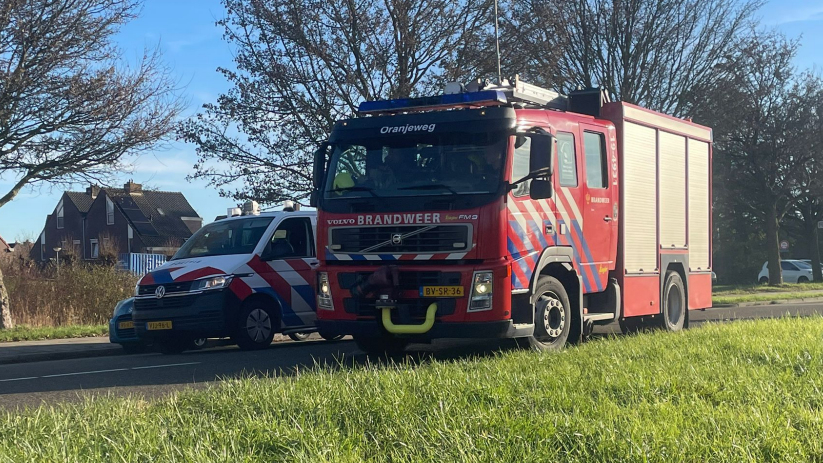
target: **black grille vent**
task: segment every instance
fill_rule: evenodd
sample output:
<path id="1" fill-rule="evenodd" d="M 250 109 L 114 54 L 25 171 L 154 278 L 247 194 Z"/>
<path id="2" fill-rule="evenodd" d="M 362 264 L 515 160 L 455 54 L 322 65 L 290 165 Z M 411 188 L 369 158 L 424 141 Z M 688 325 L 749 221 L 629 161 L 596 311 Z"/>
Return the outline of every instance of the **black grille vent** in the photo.
<path id="1" fill-rule="evenodd" d="M 461 272 L 421 271 L 401 271 L 399 274 L 399 290 L 411 290 L 418 291 L 420 286 L 452 286 L 461 284 Z M 340 286 L 345 289 L 351 289 L 358 281 L 365 281 L 370 276 L 372 272 L 358 272 L 356 273 L 342 273 L 338 274 L 338 282 Z"/>
<path id="2" fill-rule="evenodd" d="M 436 316 L 439 317 L 455 313 L 456 299 L 451 299 L 418 298 L 420 299 L 401 299 L 397 301 L 396 308 L 392 310 L 392 318 L 394 322 L 407 323 L 411 321 L 419 321 L 425 318 L 426 312 L 430 304 L 437 302 L 437 309 Z M 344 310 L 348 313 L 355 314 L 362 317 L 373 317 L 378 315 L 378 311 L 375 307 L 375 300 L 361 300 L 353 298 L 344 298 Z"/>
<path id="3" fill-rule="evenodd" d="M 439 225 L 435 226 L 419 225 L 407 226 L 376 227 L 368 228 L 340 228 L 332 229 L 331 236 L 332 252 L 351 253 L 367 253 L 382 254 L 405 253 L 450 253 L 468 250 L 469 241 L 469 227 L 464 225 Z M 400 237 L 399 244 L 396 240 Z"/>
<path id="4" fill-rule="evenodd" d="M 190 306 L 198 296 L 197 294 L 184 296 L 157 298 L 152 297 L 141 299 L 135 299 L 134 303 L 136 312 L 137 311 L 167 309 L 177 309 Z"/>
<path id="5" fill-rule="evenodd" d="M 189 291 L 193 282 L 189 281 L 185 282 L 160 284 L 144 285 L 139 286 L 138 293 L 140 295 L 154 295 L 155 291 L 158 286 L 164 286 L 165 288 L 166 294 Z"/>

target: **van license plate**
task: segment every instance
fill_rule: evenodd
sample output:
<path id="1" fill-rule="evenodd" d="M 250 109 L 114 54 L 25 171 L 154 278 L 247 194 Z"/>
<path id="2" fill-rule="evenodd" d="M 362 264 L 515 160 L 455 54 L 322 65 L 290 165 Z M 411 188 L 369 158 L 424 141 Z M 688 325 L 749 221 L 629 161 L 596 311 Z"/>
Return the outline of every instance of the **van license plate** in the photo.
<path id="1" fill-rule="evenodd" d="M 133 321 L 123 321 L 118 323 L 118 328 L 121 329 L 133 329 L 134 325 Z"/>
<path id="2" fill-rule="evenodd" d="M 420 297 L 464 297 L 464 288 L 461 286 L 422 286 L 420 289 Z"/>
<path id="3" fill-rule="evenodd" d="M 168 330 L 172 329 L 172 321 L 160 321 L 156 322 L 147 322 L 147 330 Z"/>

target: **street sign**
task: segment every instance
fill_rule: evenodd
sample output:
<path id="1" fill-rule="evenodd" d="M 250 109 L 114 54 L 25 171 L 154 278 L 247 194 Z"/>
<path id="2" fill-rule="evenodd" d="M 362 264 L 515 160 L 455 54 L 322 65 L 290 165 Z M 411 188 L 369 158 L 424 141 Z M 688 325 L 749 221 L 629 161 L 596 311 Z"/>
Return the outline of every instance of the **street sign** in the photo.
<path id="1" fill-rule="evenodd" d="M 780 249 L 781 251 L 785 251 L 789 249 L 789 245 L 788 241 L 784 241 L 786 240 L 780 242 Z"/>

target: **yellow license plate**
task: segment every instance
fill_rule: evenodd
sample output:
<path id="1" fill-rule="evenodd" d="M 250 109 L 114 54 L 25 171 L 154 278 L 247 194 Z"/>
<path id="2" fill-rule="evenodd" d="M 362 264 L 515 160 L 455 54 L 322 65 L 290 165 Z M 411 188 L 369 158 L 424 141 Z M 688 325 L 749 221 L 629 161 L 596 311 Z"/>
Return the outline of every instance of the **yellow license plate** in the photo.
<path id="1" fill-rule="evenodd" d="M 156 322 L 147 322 L 147 330 L 167 330 L 172 329 L 172 321 L 160 321 Z"/>
<path id="2" fill-rule="evenodd" d="M 420 297 L 464 297 L 464 288 L 461 286 L 422 286 L 420 289 Z"/>
<path id="3" fill-rule="evenodd" d="M 134 325 L 133 321 L 123 321 L 118 323 L 118 328 L 121 329 L 133 329 Z"/>

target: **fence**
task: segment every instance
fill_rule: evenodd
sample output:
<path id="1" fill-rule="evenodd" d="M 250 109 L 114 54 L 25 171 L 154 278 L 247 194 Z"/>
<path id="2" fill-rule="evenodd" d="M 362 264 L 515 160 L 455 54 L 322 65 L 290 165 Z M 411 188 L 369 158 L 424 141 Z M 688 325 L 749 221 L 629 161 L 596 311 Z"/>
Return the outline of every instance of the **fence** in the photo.
<path id="1" fill-rule="evenodd" d="M 166 262 L 166 256 L 161 254 L 129 253 L 129 254 L 120 254 L 120 268 L 128 271 L 136 275 L 143 275 L 160 266 Z"/>

